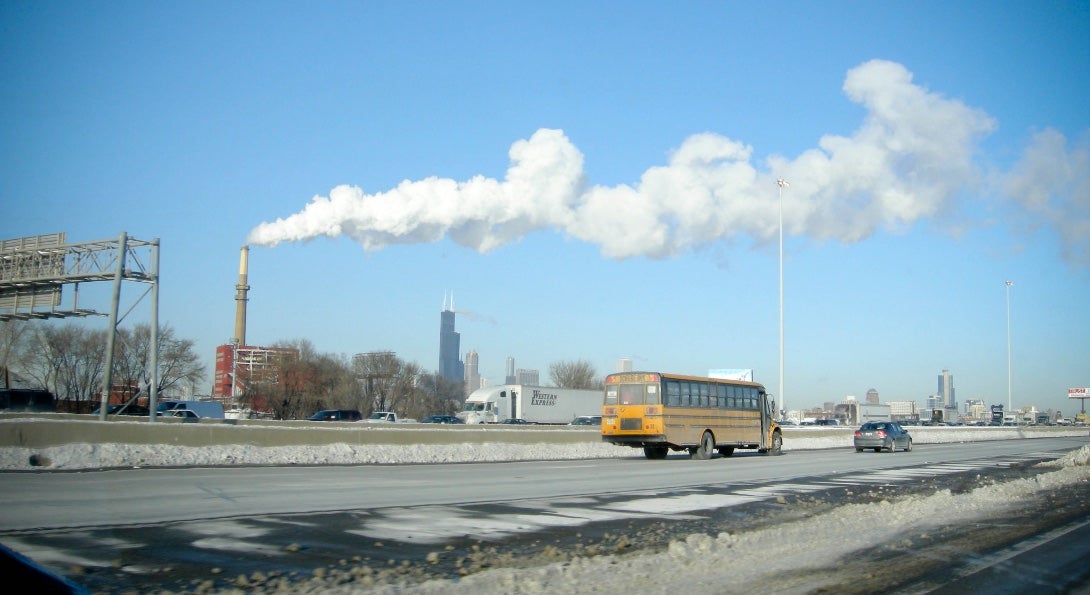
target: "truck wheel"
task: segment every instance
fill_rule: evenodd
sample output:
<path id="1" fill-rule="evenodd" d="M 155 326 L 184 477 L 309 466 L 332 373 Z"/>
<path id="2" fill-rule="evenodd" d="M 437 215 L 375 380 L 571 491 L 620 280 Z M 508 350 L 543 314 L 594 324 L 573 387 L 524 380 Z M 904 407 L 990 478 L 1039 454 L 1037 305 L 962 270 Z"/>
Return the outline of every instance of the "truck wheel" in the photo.
<path id="1" fill-rule="evenodd" d="M 664 446 L 645 446 L 644 449 L 645 458 L 653 460 L 660 460 L 666 458 L 668 452 L 668 448 Z"/>
<path id="2" fill-rule="evenodd" d="M 715 443 L 713 435 L 710 431 L 705 431 L 701 438 L 700 445 L 696 448 L 691 450 L 691 457 L 695 459 L 702 460 L 710 459 L 715 449 Z"/>

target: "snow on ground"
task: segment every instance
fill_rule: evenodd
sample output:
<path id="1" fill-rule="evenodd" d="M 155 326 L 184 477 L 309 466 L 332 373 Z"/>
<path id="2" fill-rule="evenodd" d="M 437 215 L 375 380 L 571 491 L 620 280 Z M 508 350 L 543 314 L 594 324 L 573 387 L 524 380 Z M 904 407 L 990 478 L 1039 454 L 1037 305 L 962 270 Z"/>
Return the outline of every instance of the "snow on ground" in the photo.
<path id="1" fill-rule="evenodd" d="M 778 593 L 809 593 L 836 589 L 838 585 L 821 581 L 843 556 L 870 548 L 893 545 L 911 535 L 926 539 L 927 534 L 957 518 L 959 523 L 975 522 L 1038 499 L 1041 491 L 1090 481 L 1090 444 L 1062 458 L 1042 465 L 1057 469 L 1029 478 L 982 486 L 959 495 L 945 489 L 926 496 L 842 506 L 824 514 L 745 533 L 694 534 L 671 543 L 664 552 L 643 555 L 579 557 L 566 561 L 532 568 L 495 568 L 453 580 L 436 580 L 408 588 L 403 585 L 332 584 L 319 576 L 296 588 L 298 593 L 466 593 L 483 594 L 584 592 L 607 584 L 609 592 L 662 593 L 694 592 L 743 593 L 770 589 Z"/>
<path id="2" fill-rule="evenodd" d="M 516 460 L 567 460 L 640 456 L 641 450 L 599 442 L 590 433 L 586 442 L 563 444 L 549 442 L 529 443 L 509 443 L 491 442 L 485 447 L 479 443 L 419 444 L 355 444 L 345 443 L 267 447 L 238 444 L 192 447 L 168 444 L 76 443 L 44 448 L 0 447 L 0 470 L 68 470 L 114 468 L 247 465 L 324 465 L 489 462 Z M 917 427 L 909 429 L 916 444 L 1065 436 L 1087 436 L 1087 427 L 1057 428 Z M 790 428 L 785 430 L 784 451 L 849 447 L 852 442 L 852 428 Z"/>

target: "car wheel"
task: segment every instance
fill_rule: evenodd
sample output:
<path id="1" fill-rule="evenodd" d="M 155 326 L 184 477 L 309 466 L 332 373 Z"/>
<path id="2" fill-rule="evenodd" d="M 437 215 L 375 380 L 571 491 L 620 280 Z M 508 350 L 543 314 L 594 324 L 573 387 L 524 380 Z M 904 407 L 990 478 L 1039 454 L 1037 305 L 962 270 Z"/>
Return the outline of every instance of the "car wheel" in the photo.
<path id="1" fill-rule="evenodd" d="M 905 452 L 911 452 L 912 450 L 912 441 L 910 437 L 907 442 L 905 449 L 904 448 Z"/>
<path id="2" fill-rule="evenodd" d="M 701 438 L 699 446 L 691 450 L 691 457 L 695 459 L 702 460 L 710 459 L 715 448 L 714 438 L 710 431 L 705 431 Z"/>
<path id="3" fill-rule="evenodd" d="M 856 447 L 855 450 L 858 453 L 860 453 L 864 451 L 864 449 L 860 447 Z"/>
<path id="4" fill-rule="evenodd" d="M 891 440 L 885 448 L 887 452 L 891 453 L 895 452 L 896 442 L 892 440 Z"/>

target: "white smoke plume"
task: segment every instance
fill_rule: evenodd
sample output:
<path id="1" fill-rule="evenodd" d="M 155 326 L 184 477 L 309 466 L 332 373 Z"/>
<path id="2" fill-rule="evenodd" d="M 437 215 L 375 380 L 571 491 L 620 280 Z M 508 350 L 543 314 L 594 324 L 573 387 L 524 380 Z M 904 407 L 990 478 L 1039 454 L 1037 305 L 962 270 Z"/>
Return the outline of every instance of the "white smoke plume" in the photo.
<path id="1" fill-rule="evenodd" d="M 441 178 L 407 181 L 388 191 L 369 195 L 355 186 L 338 186 L 326 197 L 316 196 L 300 213 L 260 225 L 251 231 L 248 243 L 272 247 L 281 242 L 347 235 L 371 252 L 393 244 L 436 242 L 445 236 L 466 247 L 485 253 L 541 229 L 554 229 L 576 239 L 597 244 L 605 257 L 667 257 L 727 238 L 745 235 L 761 241 L 776 235 L 778 211 L 776 178 L 786 178 L 792 186 L 783 193 L 785 233 L 856 243 L 882 229 L 897 230 L 944 211 L 959 192 L 978 183 L 982 177 L 973 160 L 978 142 L 996 127 L 989 115 L 912 83 L 912 74 L 900 64 L 875 59 L 848 71 L 843 89 L 847 97 L 867 110 L 863 123 L 850 137 L 829 135 L 793 160 L 773 156 L 759 168 L 752 163 L 752 147 L 711 132 L 687 137 L 663 165 L 646 170 L 635 185 L 589 186 L 584 178 L 582 154 L 560 130 L 543 129 L 512 145 L 509 154 L 511 164 L 503 181 L 479 176 L 464 182 Z M 1081 179 L 1087 180 L 1083 153 Z M 1085 204 L 1085 181 L 1080 198 Z"/>
<path id="2" fill-rule="evenodd" d="M 1020 161 L 1003 180 L 1003 192 L 1031 214 L 1033 222 L 1039 221 L 1055 229 L 1059 235 L 1064 257 L 1069 263 L 1090 268 L 1090 134 L 1084 134 L 1073 149 L 1068 151 L 1066 138 L 1057 130 L 1047 129 L 1035 135 Z"/>

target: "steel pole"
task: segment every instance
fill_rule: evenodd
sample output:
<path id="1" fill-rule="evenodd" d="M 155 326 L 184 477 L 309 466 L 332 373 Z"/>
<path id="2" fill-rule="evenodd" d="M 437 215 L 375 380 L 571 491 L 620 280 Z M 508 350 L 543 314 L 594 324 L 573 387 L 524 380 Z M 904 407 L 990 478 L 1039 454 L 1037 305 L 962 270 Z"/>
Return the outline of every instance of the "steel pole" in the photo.
<path id="1" fill-rule="evenodd" d="M 777 180 L 779 203 L 778 227 L 779 241 L 779 388 L 780 407 L 783 412 L 783 416 L 787 417 L 787 412 L 784 388 L 784 319 L 783 314 L 784 310 L 783 269 L 783 212 L 782 191 L 787 182 L 782 179 Z"/>
<path id="2" fill-rule="evenodd" d="M 1012 376 L 1011 367 L 1011 333 L 1010 310 L 1010 289 L 1013 284 L 1010 280 L 1005 281 L 1006 289 L 1007 321 L 1007 347 L 1008 381 L 1008 412 L 1012 414 L 1012 395 L 1011 380 Z"/>
<path id="3" fill-rule="evenodd" d="M 111 309 L 109 317 L 106 352 L 99 417 L 101 421 L 106 421 L 112 382 L 112 371 L 114 356 L 114 347 L 117 328 L 120 295 L 125 266 L 125 258 L 127 250 L 127 234 L 123 231 L 118 239 L 117 266 L 114 276 L 113 292 L 111 298 Z"/>

